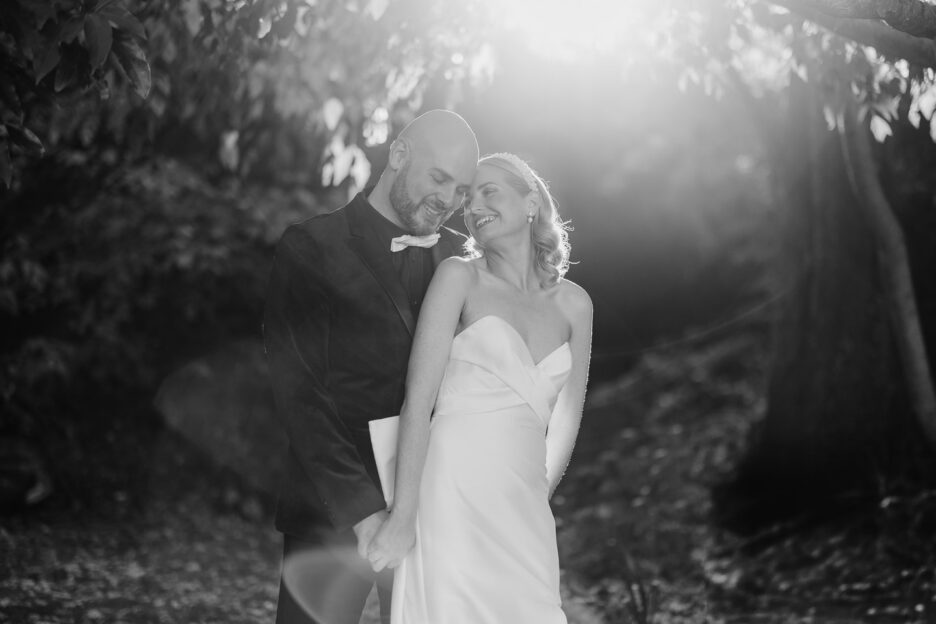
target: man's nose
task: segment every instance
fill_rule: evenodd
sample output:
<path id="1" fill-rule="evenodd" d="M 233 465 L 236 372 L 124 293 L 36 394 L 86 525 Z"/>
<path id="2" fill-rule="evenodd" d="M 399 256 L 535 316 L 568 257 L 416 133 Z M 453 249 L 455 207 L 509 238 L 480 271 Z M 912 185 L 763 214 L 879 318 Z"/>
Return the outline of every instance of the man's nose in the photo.
<path id="1" fill-rule="evenodd" d="M 441 192 L 439 196 L 447 209 L 453 209 L 457 207 L 456 202 L 459 194 L 456 185 L 452 185 Z"/>

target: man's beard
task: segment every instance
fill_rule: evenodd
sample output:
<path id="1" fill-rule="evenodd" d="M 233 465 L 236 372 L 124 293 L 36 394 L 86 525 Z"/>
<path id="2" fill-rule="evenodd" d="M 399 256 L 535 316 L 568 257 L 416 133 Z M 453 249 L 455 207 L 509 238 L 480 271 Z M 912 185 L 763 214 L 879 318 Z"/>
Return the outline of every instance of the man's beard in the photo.
<path id="1" fill-rule="evenodd" d="M 406 184 L 411 163 L 407 162 L 400 170 L 390 189 L 390 203 L 405 228 L 411 234 L 420 235 L 433 234 L 438 228 L 419 218 L 420 204 L 413 201 L 406 188 Z"/>

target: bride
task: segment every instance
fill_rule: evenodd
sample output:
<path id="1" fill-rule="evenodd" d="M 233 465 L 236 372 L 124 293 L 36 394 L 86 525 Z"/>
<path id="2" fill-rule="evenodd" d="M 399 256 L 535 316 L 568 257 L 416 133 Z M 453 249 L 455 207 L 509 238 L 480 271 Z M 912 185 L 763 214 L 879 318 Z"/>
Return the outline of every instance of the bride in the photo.
<path id="1" fill-rule="evenodd" d="M 590 355 L 592 304 L 584 290 L 563 278 L 570 257 L 567 235 L 545 182 L 521 159 L 511 154 L 496 154 L 480 159 L 464 218 L 470 234 L 470 258 L 449 258 L 439 266 L 426 294 L 412 348 L 400 421 L 392 513 L 368 546 L 368 558 L 375 570 L 397 567 L 392 606 L 393 624 L 565 624 L 560 602 L 555 523 L 548 502 L 568 464 L 581 419 Z"/>

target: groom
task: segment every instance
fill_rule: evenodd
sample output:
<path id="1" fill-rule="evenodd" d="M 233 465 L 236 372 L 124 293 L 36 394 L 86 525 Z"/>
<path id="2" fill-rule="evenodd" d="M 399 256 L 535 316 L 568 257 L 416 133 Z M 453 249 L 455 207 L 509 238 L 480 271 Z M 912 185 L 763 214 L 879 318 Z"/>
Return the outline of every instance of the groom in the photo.
<path id="1" fill-rule="evenodd" d="M 369 436 L 368 421 L 398 414 L 404 397 L 404 378 L 418 311 L 435 267 L 445 258 L 460 253 L 461 235 L 441 226 L 462 203 L 470 185 L 479 155 L 476 137 L 464 119 L 451 111 L 433 110 L 412 121 L 391 145 L 388 163 L 376 185 L 336 211 L 310 219 L 287 229 L 278 245 L 265 306 L 264 334 L 277 415 L 286 428 L 289 441 L 286 476 L 281 488 L 275 524 L 284 535 L 284 566 L 276 624 L 357 624 L 366 598 L 377 579 L 364 558 L 368 543 L 387 516 Z M 383 580 L 379 585 L 382 619 L 389 622 L 389 588 Z"/>

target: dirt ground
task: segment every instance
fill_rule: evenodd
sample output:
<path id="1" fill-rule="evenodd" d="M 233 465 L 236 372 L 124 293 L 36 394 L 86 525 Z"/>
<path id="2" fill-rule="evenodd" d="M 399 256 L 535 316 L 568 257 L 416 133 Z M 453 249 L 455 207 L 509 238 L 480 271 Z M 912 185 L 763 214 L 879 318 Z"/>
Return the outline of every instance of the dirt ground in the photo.
<path id="1" fill-rule="evenodd" d="M 658 624 L 721 623 L 936 623 L 936 555 L 931 541 L 924 549 L 899 536 L 911 525 L 877 526 L 881 516 L 860 514 L 823 524 L 779 526 L 744 540 L 711 526 L 709 488 L 727 473 L 739 456 L 750 428 L 763 411 L 763 354 L 757 341 L 741 336 L 704 345 L 647 354 L 636 368 L 616 382 L 596 385 L 591 391 L 581 434 L 570 468 L 554 499 L 563 575 L 564 600 L 571 624 L 651 622 Z M 267 623 L 274 618 L 281 542 L 262 503 L 177 438 L 157 427 L 140 432 L 129 427 L 111 432 L 87 453 L 93 459 L 72 474 L 70 496 L 58 496 L 39 508 L 0 518 L 0 622 L 60 624 L 89 623 Z M 375 606 L 372 600 L 362 623 L 373 624 Z"/>

